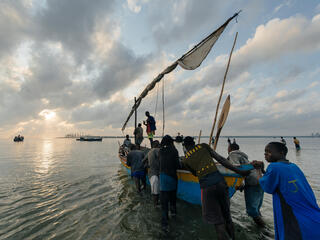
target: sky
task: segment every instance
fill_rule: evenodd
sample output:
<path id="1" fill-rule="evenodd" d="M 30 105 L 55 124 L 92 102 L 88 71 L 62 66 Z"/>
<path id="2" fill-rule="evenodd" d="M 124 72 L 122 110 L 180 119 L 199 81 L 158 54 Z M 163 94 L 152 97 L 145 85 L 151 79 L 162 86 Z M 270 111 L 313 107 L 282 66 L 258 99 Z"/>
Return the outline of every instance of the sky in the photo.
<path id="1" fill-rule="evenodd" d="M 148 110 L 157 120 L 157 136 L 162 134 L 163 118 L 162 93 L 164 89 L 165 134 L 197 135 L 201 129 L 203 135 L 209 135 L 229 55 L 236 32 L 238 36 L 226 82 L 222 103 L 231 94 L 231 110 L 221 135 L 282 135 L 286 136 L 307 135 L 320 131 L 320 2 L 315 0 L 302 1 L 296 0 L 231 0 L 227 1 L 199 0 L 57 0 L 0 0 L 0 137 L 12 137 L 17 134 L 40 137 L 56 137 L 71 133 L 80 133 L 94 135 L 113 135 L 132 134 L 134 124 L 133 117 L 123 134 L 121 128 L 133 104 L 133 99 L 139 95 L 146 85 L 163 70 L 222 24 L 237 11 L 242 10 L 238 18 L 230 23 L 200 67 L 192 72 L 178 67 L 164 78 L 164 85 L 160 84 L 142 102 L 138 112 L 138 122 L 145 120 L 144 112 Z"/>

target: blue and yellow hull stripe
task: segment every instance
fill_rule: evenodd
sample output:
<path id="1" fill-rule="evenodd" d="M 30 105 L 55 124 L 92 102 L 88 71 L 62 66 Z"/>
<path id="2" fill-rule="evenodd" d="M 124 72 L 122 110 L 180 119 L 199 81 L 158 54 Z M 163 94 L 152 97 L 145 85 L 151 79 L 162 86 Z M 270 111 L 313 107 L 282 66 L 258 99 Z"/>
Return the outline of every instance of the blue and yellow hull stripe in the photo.
<path id="1" fill-rule="evenodd" d="M 201 191 L 199 183 L 198 178 L 193 175 L 188 171 L 184 170 L 177 170 L 178 181 L 178 185 L 177 196 L 178 198 L 186 201 L 193 204 L 197 204 L 201 205 Z M 224 178 L 229 188 L 229 197 L 232 197 L 236 191 L 237 187 L 241 186 L 243 182 L 244 178 L 238 174 L 232 173 L 223 173 Z M 126 163 L 126 158 L 120 155 L 119 156 L 121 163 L 126 169 L 129 175 L 131 175 L 131 169 Z M 242 166 L 241 169 L 252 169 L 251 164 L 246 166 Z"/>

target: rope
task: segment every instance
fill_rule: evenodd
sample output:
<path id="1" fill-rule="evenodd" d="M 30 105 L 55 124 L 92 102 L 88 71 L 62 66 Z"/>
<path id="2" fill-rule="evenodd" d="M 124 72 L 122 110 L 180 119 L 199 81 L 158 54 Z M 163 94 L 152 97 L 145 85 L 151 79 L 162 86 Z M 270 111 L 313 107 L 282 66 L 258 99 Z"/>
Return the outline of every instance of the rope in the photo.
<path id="1" fill-rule="evenodd" d="M 158 99 L 159 85 L 157 85 L 157 90 L 156 101 L 155 110 L 154 117 L 156 120 L 157 109 L 158 103 Z"/>
<path id="2" fill-rule="evenodd" d="M 162 97 L 163 113 L 163 126 L 162 133 L 162 137 L 164 136 L 165 122 L 165 106 L 164 91 L 164 86 L 165 88 L 164 82 L 165 82 L 163 78 L 162 84 L 163 82 L 162 87 Z"/>

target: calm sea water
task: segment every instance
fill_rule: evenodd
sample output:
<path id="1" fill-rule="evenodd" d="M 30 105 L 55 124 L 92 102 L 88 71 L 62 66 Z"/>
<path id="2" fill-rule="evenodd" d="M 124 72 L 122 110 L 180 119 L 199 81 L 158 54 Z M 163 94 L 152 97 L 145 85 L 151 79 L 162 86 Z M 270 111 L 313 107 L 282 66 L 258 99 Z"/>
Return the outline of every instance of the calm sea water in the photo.
<path id="1" fill-rule="evenodd" d="M 177 205 L 178 213 L 177 220 L 170 220 L 170 231 L 168 235 L 162 235 L 160 228 L 160 209 L 153 209 L 151 198 L 149 194 L 137 195 L 134 184 L 120 163 L 117 155 L 118 147 L 118 139 L 103 139 L 103 142 L 78 142 L 73 139 L 30 139 L 26 138 L 24 143 L 15 143 L 7 139 L 0 139 L 0 239 L 193 239 L 215 239 L 215 233 L 213 227 L 202 222 L 200 206 L 192 205 L 180 200 Z M 266 193 L 262 213 L 268 225 L 265 230 L 259 230 L 246 214 L 243 193 L 237 192 L 233 198 L 231 204 L 232 216 L 235 224 L 237 239 L 273 239 L 273 220 L 271 196 Z M 304 172 L 312 187 L 318 200 L 320 199 L 320 175 L 319 168 L 320 138 L 301 138 L 302 151 L 296 153 L 291 139 L 287 139 L 289 147 L 288 159 L 299 165 Z M 263 160 L 264 146 L 274 138 L 239 138 L 238 142 L 242 150 L 248 154 L 251 159 Z M 226 157 L 226 139 L 222 138 L 217 151 Z"/>

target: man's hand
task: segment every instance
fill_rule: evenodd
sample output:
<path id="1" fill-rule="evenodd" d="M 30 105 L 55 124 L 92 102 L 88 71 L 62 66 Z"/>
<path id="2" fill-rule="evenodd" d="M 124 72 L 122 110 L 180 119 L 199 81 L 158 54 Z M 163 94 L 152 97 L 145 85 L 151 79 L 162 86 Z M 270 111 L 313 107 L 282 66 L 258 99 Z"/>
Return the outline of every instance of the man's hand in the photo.
<path id="1" fill-rule="evenodd" d="M 264 163 L 261 161 L 254 160 L 250 163 L 252 164 L 254 168 L 259 169 L 263 169 L 264 167 Z"/>

